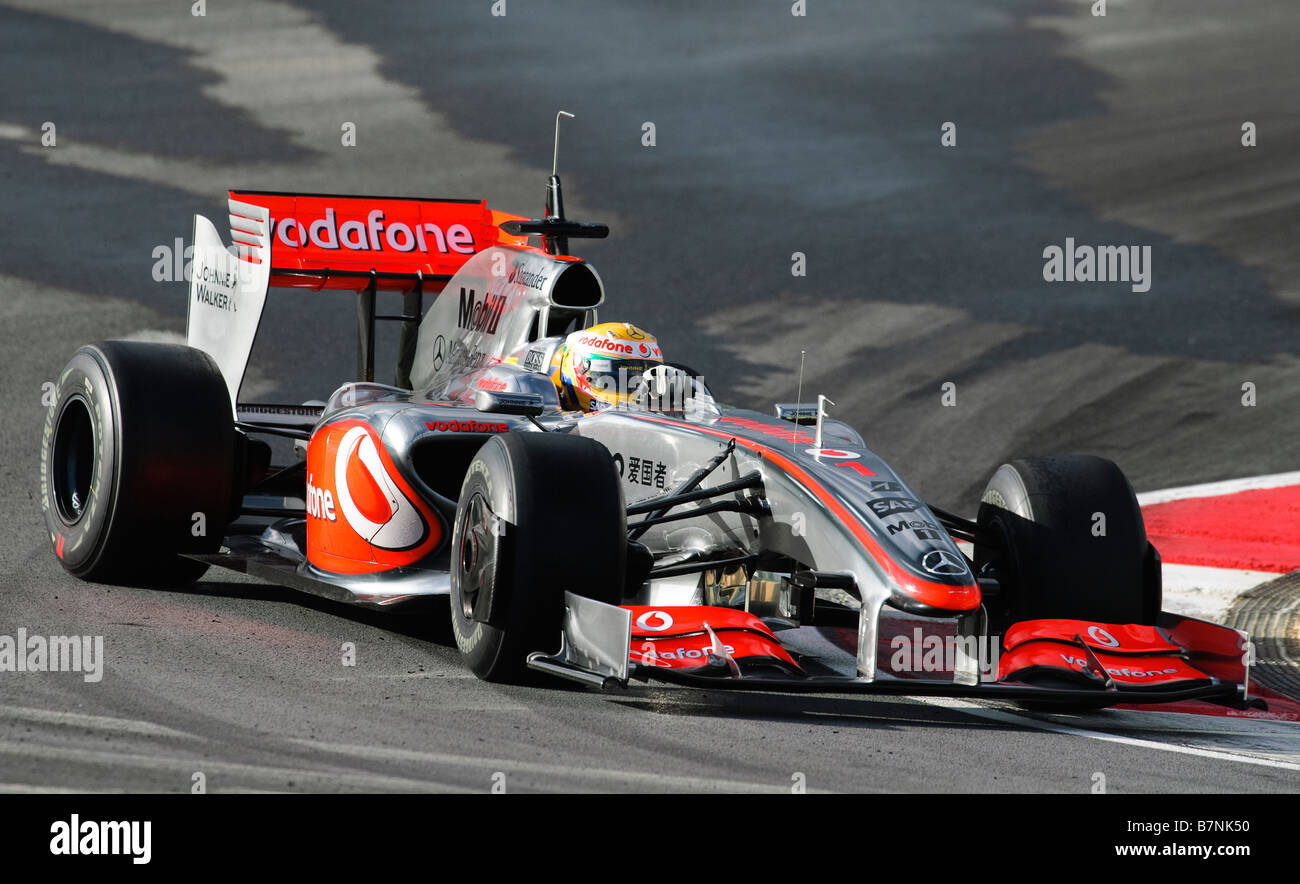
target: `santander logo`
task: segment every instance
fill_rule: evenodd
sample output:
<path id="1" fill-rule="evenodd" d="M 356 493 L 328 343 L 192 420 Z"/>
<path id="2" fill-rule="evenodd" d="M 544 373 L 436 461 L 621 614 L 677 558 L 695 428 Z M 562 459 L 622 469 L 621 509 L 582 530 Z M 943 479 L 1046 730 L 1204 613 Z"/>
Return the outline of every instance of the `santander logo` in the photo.
<path id="1" fill-rule="evenodd" d="M 357 426 L 350 429 L 340 441 L 334 465 L 334 474 L 337 496 L 334 505 L 355 532 L 376 547 L 392 550 L 408 549 L 417 545 L 425 538 L 427 529 L 423 518 L 414 506 L 394 484 L 381 459 L 373 436 L 366 427 Z"/>

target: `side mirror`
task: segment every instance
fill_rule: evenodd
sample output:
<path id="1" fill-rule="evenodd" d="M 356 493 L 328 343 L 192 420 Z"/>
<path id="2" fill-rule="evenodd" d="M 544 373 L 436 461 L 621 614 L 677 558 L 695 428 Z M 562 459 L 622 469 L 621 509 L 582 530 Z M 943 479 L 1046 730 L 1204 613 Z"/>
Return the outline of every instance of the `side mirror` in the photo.
<path id="1" fill-rule="evenodd" d="M 785 402 L 775 404 L 775 413 L 778 418 L 800 425 L 816 425 L 819 409 L 817 403 L 803 403 Z"/>
<path id="2" fill-rule="evenodd" d="M 542 397 L 534 393 L 480 391 L 475 395 L 475 406 L 479 411 L 487 413 L 518 415 L 533 418 L 541 415 L 544 410 L 544 402 Z"/>

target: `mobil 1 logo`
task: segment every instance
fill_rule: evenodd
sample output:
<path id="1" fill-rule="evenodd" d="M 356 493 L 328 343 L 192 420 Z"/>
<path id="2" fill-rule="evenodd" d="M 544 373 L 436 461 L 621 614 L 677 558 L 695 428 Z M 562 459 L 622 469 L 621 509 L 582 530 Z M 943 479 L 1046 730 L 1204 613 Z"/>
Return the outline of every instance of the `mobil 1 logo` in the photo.
<path id="1" fill-rule="evenodd" d="M 904 519 L 896 523 L 887 525 L 888 534 L 892 536 L 906 532 L 912 532 L 919 540 L 939 540 L 941 535 L 938 529 L 934 524 L 924 520 L 916 519 L 912 520 Z"/>

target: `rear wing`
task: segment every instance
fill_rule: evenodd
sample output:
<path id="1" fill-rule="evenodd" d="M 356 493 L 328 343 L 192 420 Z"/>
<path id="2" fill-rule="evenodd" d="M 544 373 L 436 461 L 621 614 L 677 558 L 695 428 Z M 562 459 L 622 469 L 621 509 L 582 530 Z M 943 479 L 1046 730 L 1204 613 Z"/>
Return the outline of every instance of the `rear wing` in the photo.
<path id="1" fill-rule="evenodd" d="M 187 343 L 212 355 L 227 382 L 233 413 L 237 412 L 238 395 L 270 287 L 355 291 L 358 295 L 358 380 L 374 380 L 374 324 L 377 318 L 403 322 L 398 372 L 409 371 L 426 292 L 437 294 L 468 259 L 498 244 L 527 248 L 527 236 L 506 234 L 499 225 L 521 217 L 489 209 L 483 201 L 296 194 L 262 191 L 230 191 L 228 206 L 232 246 L 228 248 L 211 220 L 195 215 L 193 239 L 194 252 L 187 311 Z M 398 291 L 404 296 L 401 315 L 377 316 L 375 306 L 377 291 Z"/>
<path id="2" fill-rule="evenodd" d="M 492 210 L 481 200 L 426 199 L 295 194 L 265 191 L 231 191 L 232 235 L 236 233 L 233 204 L 238 203 L 267 209 L 269 241 L 273 254 L 269 286 L 362 291 L 372 284 L 378 290 L 409 291 L 419 279 L 425 292 L 436 292 L 473 255 L 495 245 L 526 245 L 526 236 L 506 234 L 499 225 L 521 217 Z"/>

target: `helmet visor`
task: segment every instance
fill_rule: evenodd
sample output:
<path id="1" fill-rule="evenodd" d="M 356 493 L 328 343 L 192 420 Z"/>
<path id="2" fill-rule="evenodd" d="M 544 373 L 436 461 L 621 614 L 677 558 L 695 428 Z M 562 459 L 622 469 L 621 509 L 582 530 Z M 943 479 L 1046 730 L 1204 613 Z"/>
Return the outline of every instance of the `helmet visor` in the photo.
<path id="1" fill-rule="evenodd" d="M 637 393 L 644 385 L 643 376 L 645 372 L 662 364 L 656 360 L 634 359 L 613 359 L 602 356 L 591 356 L 581 360 L 578 365 L 579 371 L 586 384 L 590 386 L 592 393 L 607 401 L 613 401 L 619 397 Z"/>

